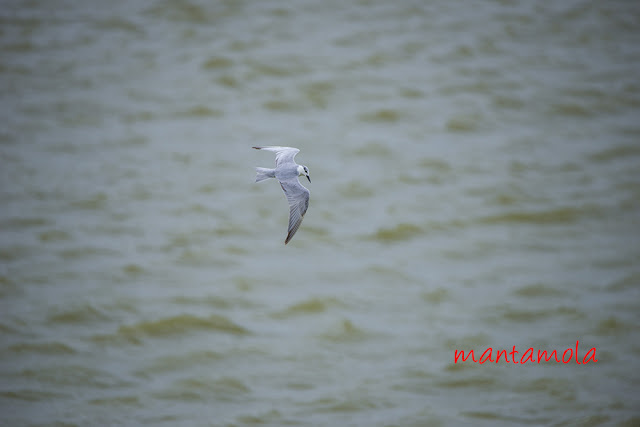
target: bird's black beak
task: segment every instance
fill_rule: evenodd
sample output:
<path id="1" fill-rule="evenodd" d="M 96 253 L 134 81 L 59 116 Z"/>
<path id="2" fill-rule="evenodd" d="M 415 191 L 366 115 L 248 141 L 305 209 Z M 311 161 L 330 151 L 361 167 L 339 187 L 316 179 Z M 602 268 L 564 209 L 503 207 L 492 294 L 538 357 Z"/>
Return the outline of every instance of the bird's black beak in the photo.
<path id="1" fill-rule="evenodd" d="M 306 175 L 306 176 L 309 181 L 310 183 L 311 181 L 311 180 L 309 176 L 310 175 Z"/>

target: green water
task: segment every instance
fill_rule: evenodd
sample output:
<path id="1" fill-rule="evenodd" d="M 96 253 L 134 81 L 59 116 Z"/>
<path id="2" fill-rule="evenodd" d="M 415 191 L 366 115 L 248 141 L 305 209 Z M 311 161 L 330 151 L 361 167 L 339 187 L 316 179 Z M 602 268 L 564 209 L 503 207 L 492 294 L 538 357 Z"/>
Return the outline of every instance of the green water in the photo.
<path id="1" fill-rule="evenodd" d="M 0 109 L 0 424 L 15 426 L 106 425 L 283 426 L 640 425 L 638 360 L 640 321 L 640 82 L 640 8 L 633 2 L 475 2 L 472 6 L 446 1 L 425 2 L 209 2 L 168 0 L 70 4 L 62 1 L 5 2 L 0 13 Z M 250 149 L 254 144 L 295 146 L 313 178 L 309 211 L 294 239 L 285 247 L 288 206 L 276 182 L 254 183 L 254 166 L 269 166 L 273 160 Z M 474 350 L 477 359 L 485 350 L 557 350 L 559 356 L 579 341 L 579 360 L 594 347 L 597 363 L 455 363 L 455 350 Z"/>

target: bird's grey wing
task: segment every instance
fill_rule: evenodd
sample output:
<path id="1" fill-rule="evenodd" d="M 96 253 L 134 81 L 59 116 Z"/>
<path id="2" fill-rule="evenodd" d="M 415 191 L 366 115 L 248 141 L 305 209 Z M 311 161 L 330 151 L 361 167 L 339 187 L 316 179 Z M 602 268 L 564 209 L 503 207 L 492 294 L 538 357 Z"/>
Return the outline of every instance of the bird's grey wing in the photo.
<path id="1" fill-rule="evenodd" d="M 295 155 L 301 150 L 292 147 L 270 146 L 258 146 L 252 148 L 256 149 L 261 150 L 271 151 L 276 153 L 276 168 L 282 164 L 291 163 L 295 163 L 294 160 Z"/>
<path id="2" fill-rule="evenodd" d="M 300 183 L 297 177 L 294 177 L 286 180 L 280 181 L 281 186 L 285 194 L 289 204 L 290 210 L 288 233 L 285 242 L 286 245 L 295 234 L 299 227 L 308 208 L 310 191 Z"/>

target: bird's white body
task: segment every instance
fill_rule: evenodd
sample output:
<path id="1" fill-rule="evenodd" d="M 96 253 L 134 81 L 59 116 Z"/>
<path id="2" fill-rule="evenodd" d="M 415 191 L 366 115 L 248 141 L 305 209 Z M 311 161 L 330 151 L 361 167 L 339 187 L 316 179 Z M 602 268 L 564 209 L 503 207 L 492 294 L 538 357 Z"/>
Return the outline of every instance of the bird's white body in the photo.
<path id="1" fill-rule="evenodd" d="M 256 149 L 276 152 L 276 168 L 272 169 L 268 168 L 256 167 L 256 183 L 271 178 L 275 178 L 279 181 L 282 188 L 289 203 L 290 209 L 290 214 L 288 232 L 287 236 L 285 240 L 285 245 L 289 242 L 299 227 L 308 208 L 309 200 L 309 190 L 302 186 L 298 179 L 299 176 L 306 176 L 310 183 L 309 171 L 306 166 L 296 164 L 294 160 L 295 155 L 299 152 L 299 149 L 291 147 L 269 146 L 252 148 Z"/>

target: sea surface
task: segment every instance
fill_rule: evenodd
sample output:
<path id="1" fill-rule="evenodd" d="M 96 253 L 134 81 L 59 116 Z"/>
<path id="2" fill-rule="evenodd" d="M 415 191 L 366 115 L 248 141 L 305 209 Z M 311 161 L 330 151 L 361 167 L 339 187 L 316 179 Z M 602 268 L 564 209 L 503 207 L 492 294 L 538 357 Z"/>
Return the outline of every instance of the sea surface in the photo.
<path id="1" fill-rule="evenodd" d="M 0 17 L 0 426 L 27 426 L 636 426 L 640 425 L 640 2 L 619 0 L 504 1 L 119 0 L 111 1 L 3 0 Z M 250 149 L 255 145 L 297 146 L 297 161 L 310 169 L 310 206 L 300 230 L 285 247 L 288 207 L 279 185 L 273 180 L 255 184 L 254 166 L 272 167 L 274 154 Z M 520 359 L 528 349 L 555 351 L 568 363 Z M 456 350 L 474 351 L 476 361 L 488 349 L 482 364 L 455 358 Z M 498 350 L 519 351 L 495 363 Z"/>

